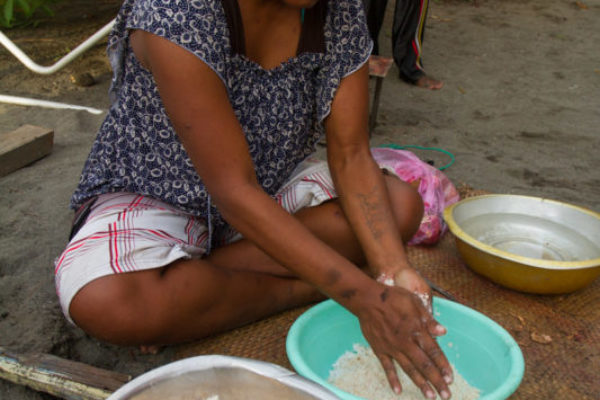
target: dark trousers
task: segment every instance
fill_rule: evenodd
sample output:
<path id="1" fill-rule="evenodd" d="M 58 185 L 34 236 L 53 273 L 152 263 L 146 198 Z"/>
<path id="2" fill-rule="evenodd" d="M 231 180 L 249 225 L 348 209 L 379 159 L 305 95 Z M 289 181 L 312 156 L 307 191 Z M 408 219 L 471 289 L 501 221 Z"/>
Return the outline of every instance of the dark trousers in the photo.
<path id="1" fill-rule="evenodd" d="M 396 0 L 393 22 L 392 35 L 392 51 L 394 60 L 400 71 L 400 78 L 413 83 L 424 75 L 421 59 L 424 33 L 429 1 L 425 0 Z M 378 38 L 383 21 L 388 0 L 363 0 L 365 7 L 369 31 L 374 43 L 373 54 L 379 54 Z"/>

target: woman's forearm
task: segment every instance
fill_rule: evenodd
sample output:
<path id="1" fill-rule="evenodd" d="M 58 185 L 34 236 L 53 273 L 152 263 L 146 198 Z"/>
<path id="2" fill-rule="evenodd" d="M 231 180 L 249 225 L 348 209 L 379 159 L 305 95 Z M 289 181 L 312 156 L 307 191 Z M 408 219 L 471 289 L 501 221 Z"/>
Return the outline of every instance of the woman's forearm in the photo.
<path id="1" fill-rule="evenodd" d="M 397 226 L 390 203 L 390 198 L 383 175 L 371 155 L 367 128 L 369 91 L 368 86 L 368 68 L 366 63 L 362 68 L 343 79 L 333 102 L 330 114 L 325 122 L 328 147 L 328 162 L 343 211 L 359 241 L 370 268 L 378 270 L 397 270 L 408 266 L 401 236 Z"/>
<path id="2" fill-rule="evenodd" d="M 371 156 L 369 149 L 361 149 L 357 151 L 350 151 L 343 154 L 332 152 L 329 159 L 332 174 L 339 196 L 341 205 L 355 233 L 358 238 L 370 267 L 376 270 L 398 270 L 409 266 L 399 228 L 396 223 L 384 177 L 380 169 Z"/>
<path id="3" fill-rule="evenodd" d="M 334 299 L 354 313 L 359 312 L 379 285 L 348 260 L 315 236 L 299 221 L 282 208 L 256 185 L 239 185 L 232 191 L 224 192 L 223 197 L 213 193 L 213 199 L 226 220 L 249 240 L 253 242 L 271 257 L 304 280 L 312 284 L 329 297 Z"/>

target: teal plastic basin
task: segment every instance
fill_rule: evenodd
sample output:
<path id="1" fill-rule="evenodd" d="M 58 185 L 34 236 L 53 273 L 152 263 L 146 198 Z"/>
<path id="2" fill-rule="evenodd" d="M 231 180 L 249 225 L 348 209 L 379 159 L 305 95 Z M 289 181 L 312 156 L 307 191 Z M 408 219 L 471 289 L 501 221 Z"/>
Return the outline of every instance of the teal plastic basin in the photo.
<path id="1" fill-rule="evenodd" d="M 524 373 L 524 362 L 521 350 L 510 334 L 494 321 L 479 312 L 454 302 L 434 297 L 434 313 L 436 320 L 447 328 L 447 334 L 437 340 L 448 359 L 471 386 L 478 388 L 481 394 L 480 400 L 498 400 L 507 398 L 518 388 Z M 330 370 L 337 359 L 344 353 L 352 349 L 355 343 L 368 345 L 361 332 L 357 318 L 333 300 L 327 300 L 309 309 L 296 320 L 289 331 L 286 342 L 287 355 L 292 365 L 299 374 L 326 387 L 343 399 L 352 400 L 360 400 L 361 398 L 341 390 L 327 382 Z"/>

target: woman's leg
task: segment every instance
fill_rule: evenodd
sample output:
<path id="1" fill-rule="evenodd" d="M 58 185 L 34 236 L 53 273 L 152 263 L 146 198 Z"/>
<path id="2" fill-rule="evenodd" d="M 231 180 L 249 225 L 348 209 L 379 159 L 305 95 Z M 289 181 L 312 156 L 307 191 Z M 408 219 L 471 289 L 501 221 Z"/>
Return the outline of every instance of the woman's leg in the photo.
<path id="1" fill-rule="evenodd" d="M 129 345 L 146 344 L 168 344 L 188 341 L 237 327 L 287 309 L 311 303 L 323 298 L 313 287 L 297 279 L 288 279 L 255 272 L 237 271 L 216 267 L 203 260 L 179 260 L 167 267 L 103 277 L 89 283 L 73 298 L 70 308 L 70 316 L 82 329 L 94 336 L 112 343 Z"/>
<path id="2" fill-rule="evenodd" d="M 361 266 L 365 264 L 365 258 L 357 239 L 350 227 L 337 200 L 332 200 L 319 206 L 301 209 L 295 215 L 305 226 L 319 238 L 355 264 Z M 295 275 L 279 264 L 252 243 L 244 239 L 234 243 L 214 250 L 209 258 L 213 264 L 222 267 L 268 273 L 278 276 L 291 277 Z M 418 229 L 423 215 L 423 204 L 420 196 L 413 186 L 384 171 L 387 186 L 394 214 L 404 242 L 409 241 Z"/>
<path id="3" fill-rule="evenodd" d="M 124 344 L 164 344 L 188 341 L 237 327 L 284 310 L 307 304 L 323 298 L 312 286 L 295 278 L 285 269 L 248 241 L 241 241 L 215 251 L 204 259 L 180 260 L 167 267 L 108 276 L 96 279 L 81 289 L 71 302 L 70 315 L 81 328 L 92 335 L 110 342 Z M 358 265 L 364 264 L 364 256 L 337 202 L 333 201 L 303 210 L 295 214 L 312 232 Z M 386 177 L 395 215 L 404 240 L 408 240 L 418 228 L 422 214 L 422 205 L 418 193 L 409 185 L 393 177 Z"/>

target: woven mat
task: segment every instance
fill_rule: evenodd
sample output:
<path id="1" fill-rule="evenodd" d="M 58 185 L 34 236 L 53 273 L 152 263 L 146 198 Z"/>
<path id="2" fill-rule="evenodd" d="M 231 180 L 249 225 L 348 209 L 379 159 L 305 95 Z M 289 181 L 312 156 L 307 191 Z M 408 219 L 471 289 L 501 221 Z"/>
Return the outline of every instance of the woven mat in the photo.
<path id="1" fill-rule="evenodd" d="M 408 254 L 410 261 L 417 266 L 424 276 L 453 295 L 458 302 L 481 312 L 497 322 L 510 332 L 520 345 L 526 364 L 523 381 L 511 399 L 561 399 L 600 400 L 600 279 L 580 291 L 566 295 L 548 296 L 524 294 L 501 287 L 474 273 L 461 261 L 451 234 L 447 234 L 435 247 L 409 247 Z M 179 347 L 176 353 L 178 358 L 207 354 L 231 355 L 263 360 L 293 370 L 286 355 L 285 346 L 286 334 L 294 320 L 309 307 L 304 307 L 283 313 L 233 331 Z M 460 187 L 462 198 L 486 193 L 467 187 Z"/>

